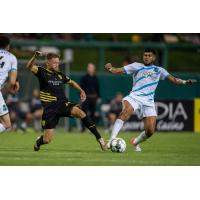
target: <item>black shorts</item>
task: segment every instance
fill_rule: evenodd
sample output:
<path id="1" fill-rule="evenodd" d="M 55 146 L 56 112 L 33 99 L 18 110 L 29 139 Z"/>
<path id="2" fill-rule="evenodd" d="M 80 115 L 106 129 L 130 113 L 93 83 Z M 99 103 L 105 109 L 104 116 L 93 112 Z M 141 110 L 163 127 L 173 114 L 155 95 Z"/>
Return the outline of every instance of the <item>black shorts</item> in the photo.
<path id="1" fill-rule="evenodd" d="M 79 104 L 72 102 L 63 102 L 59 103 L 56 103 L 55 105 L 44 108 L 43 114 L 42 117 L 42 128 L 45 129 L 52 129 L 56 127 L 59 121 L 60 117 L 72 117 L 71 115 L 71 111 L 74 106 L 78 106 L 79 108 Z"/>

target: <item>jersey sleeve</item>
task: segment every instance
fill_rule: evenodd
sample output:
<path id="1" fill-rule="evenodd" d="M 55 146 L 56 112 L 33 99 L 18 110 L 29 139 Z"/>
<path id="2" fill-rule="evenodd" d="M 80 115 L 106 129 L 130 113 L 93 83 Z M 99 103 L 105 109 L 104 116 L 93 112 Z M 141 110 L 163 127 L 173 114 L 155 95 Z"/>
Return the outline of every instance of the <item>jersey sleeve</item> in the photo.
<path id="1" fill-rule="evenodd" d="M 160 76 L 160 80 L 164 80 L 170 75 L 168 71 L 165 69 L 161 67 L 160 69 L 161 73 Z"/>
<path id="2" fill-rule="evenodd" d="M 17 60 L 15 56 L 13 56 L 11 62 L 11 67 L 10 71 L 17 71 Z"/>
<path id="3" fill-rule="evenodd" d="M 38 69 L 36 73 L 33 73 L 36 77 L 41 78 L 43 77 L 44 73 L 44 68 L 39 66 L 38 65 Z"/>
<path id="4" fill-rule="evenodd" d="M 139 66 L 138 63 L 135 62 L 135 63 L 130 64 L 123 67 L 124 73 L 130 75 L 134 74 L 138 69 Z"/>
<path id="5" fill-rule="evenodd" d="M 67 83 L 71 80 L 68 76 L 64 75 L 63 78 L 64 83 Z"/>

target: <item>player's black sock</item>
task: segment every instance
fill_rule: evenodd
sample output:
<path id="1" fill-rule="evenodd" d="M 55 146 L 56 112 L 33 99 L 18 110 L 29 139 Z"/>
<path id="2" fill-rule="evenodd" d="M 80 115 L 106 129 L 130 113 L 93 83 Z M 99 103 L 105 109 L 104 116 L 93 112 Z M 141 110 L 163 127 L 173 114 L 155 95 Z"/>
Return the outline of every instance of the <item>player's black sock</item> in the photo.
<path id="1" fill-rule="evenodd" d="M 39 139 L 37 139 L 36 144 L 37 142 L 37 146 L 41 146 L 41 145 L 45 144 L 43 138 L 43 134 L 42 137 L 41 135 Z"/>
<path id="2" fill-rule="evenodd" d="M 97 140 L 99 140 L 101 137 L 100 133 L 97 131 L 96 126 L 95 124 L 91 122 L 89 118 L 86 116 L 85 118 L 81 119 L 82 123 L 94 134 Z"/>

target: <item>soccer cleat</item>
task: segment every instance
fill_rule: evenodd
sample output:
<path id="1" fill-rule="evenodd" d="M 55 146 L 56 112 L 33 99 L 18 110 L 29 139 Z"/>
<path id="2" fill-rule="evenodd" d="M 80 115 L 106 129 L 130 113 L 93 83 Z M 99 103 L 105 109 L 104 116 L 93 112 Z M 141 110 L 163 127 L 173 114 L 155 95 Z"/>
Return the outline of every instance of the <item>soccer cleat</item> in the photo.
<path id="1" fill-rule="evenodd" d="M 130 140 L 130 144 L 133 145 L 134 145 L 134 138 L 131 138 Z"/>
<path id="2" fill-rule="evenodd" d="M 100 145 L 101 149 L 104 151 L 108 150 L 107 149 L 106 144 L 103 138 L 99 138 L 101 139 L 97 140 Z"/>
<path id="3" fill-rule="evenodd" d="M 40 137 L 39 136 L 36 140 L 35 144 L 34 145 L 34 151 L 39 151 L 40 149 L 40 145 L 38 145 L 38 141 Z"/>
<path id="4" fill-rule="evenodd" d="M 39 151 L 40 150 L 40 146 L 37 146 L 35 143 L 34 147 L 34 151 Z"/>
<path id="5" fill-rule="evenodd" d="M 139 144 L 135 146 L 134 144 L 134 148 L 136 149 L 133 149 L 137 152 L 141 152 L 142 150 Z"/>
<path id="6" fill-rule="evenodd" d="M 142 150 L 139 144 L 135 145 L 134 142 L 134 138 L 131 138 L 130 140 L 130 144 L 134 145 L 133 146 L 135 151 L 137 152 L 141 152 Z"/>

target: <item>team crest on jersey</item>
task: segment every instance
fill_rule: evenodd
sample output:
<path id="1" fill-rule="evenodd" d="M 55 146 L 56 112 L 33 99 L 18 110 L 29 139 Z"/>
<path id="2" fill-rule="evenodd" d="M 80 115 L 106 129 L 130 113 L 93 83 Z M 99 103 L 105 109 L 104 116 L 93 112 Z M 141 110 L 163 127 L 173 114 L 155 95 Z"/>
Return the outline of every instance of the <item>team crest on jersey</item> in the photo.
<path id="1" fill-rule="evenodd" d="M 158 68 L 154 68 L 154 72 L 158 73 L 157 72 L 160 70 Z"/>
<path id="2" fill-rule="evenodd" d="M 144 71 L 142 75 L 146 77 L 147 79 L 147 77 L 151 77 L 153 74 L 153 72 L 146 71 L 145 73 Z"/>
<path id="3" fill-rule="evenodd" d="M 158 72 L 156 69 L 157 72 L 155 73 L 150 71 L 143 72 L 142 75 L 147 78 L 150 77 L 154 82 L 157 78 L 158 77 L 156 73 Z M 155 71 L 155 70 L 154 70 L 154 71 Z"/>
<path id="4" fill-rule="evenodd" d="M 42 126 L 45 126 L 46 123 L 45 120 L 42 120 Z"/>

